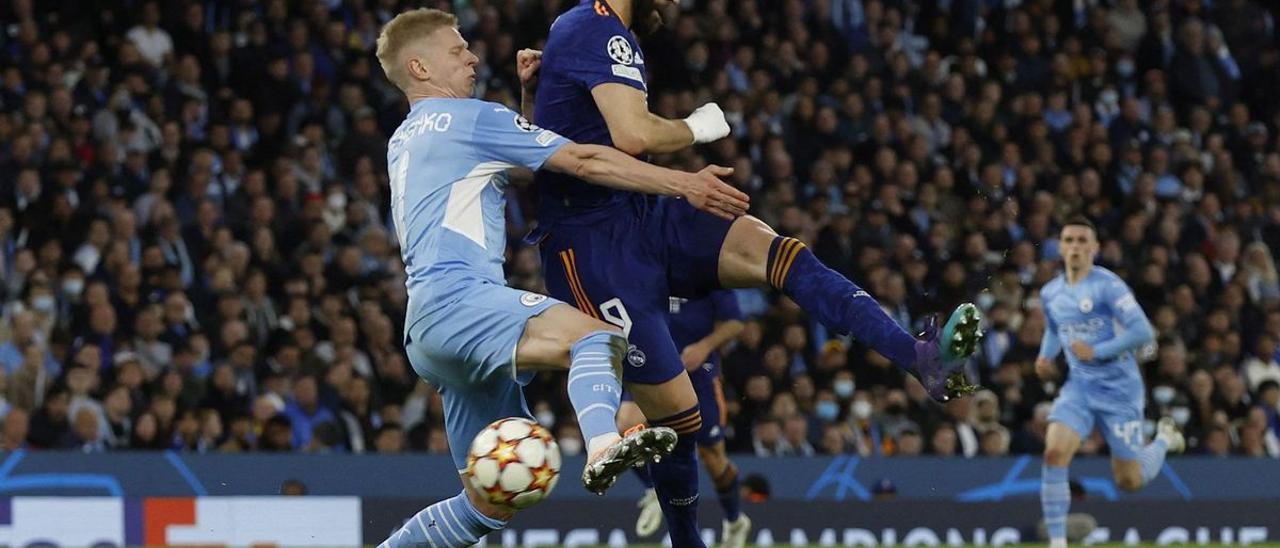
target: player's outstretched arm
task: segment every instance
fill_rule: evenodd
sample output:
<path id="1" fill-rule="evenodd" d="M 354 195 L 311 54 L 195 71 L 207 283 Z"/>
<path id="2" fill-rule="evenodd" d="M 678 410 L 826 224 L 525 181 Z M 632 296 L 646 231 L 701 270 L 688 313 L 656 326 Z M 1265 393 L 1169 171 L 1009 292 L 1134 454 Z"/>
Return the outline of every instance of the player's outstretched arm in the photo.
<path id="1" fill-rule="evenodd" d="M 714 103 L 707 103 L 683 120 L 669 120 L 653 114 L 648 109 L 645 93 L 633 87 L 616 83 L 603 83 L 592 88 L 592 94 L 598 108 L 605 120 L 615 147 L 631 155 L 646 153 L 658 154 L 681 150 L 691 145 L 716 141 L 728 135 L 730 128 L 720 107 Z"/>
<path id="2" fill-rule="evenodd" d="M 684 197 L 696 208 L 726 219 L 732 219 L 746 213 L 749 203 L 748 196 L 720 179 L 731 174 L 733 169 L 719 166 L 709 166 L 696 174 L 664 168 L 643 162 L 612 148 L 598 145 L 570 143 L 557 150 L 542 167 L 574 176 L 592 183 L 627 191 Z"/>

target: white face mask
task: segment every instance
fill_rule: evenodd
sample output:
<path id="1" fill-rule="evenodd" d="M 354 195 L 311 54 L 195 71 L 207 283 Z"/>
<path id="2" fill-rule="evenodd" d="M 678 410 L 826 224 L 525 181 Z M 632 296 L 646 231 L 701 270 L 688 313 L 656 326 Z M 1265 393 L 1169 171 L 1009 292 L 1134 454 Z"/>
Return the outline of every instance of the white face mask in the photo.
<path id="1" fill-rule="evenodd" d="M 550 429 L 554 427 L 555 421 L 555 415 L 550 411 L 541 411 L 536 414 L 536 419 L 539 424 L 546 428 Z"/>
<path id="2" fill-rule="evenodd" d="M 1171 416 L 1177 425 L 1181 426 L 1185 425 L 1189 421 L 1191 413 L 1189 408 L 1183 407 L 1176 407 L 1171 410 Z"/>
<path id="3" fill-rule="evenodd" d="M 562 454 L 566 456 L 575 456 L 581 453 L 582 449 L 582 442 L 575 438 L 561 438 L 558 443 Z"/>
<path id="4" fill-rule="evenodd" d="M 847 379 L 834 381 L 833 390 L 837 397 L 844 399 L 851 397 L 855 390 L 855 382 Z"/>
<path id="5" fill-rule="evenodd" d="M 865 420 L 871 416 L 872 406 L 870 402 L 865 400 L 858 400 L 853 403 L 852 407 L 853 415 L 860 420 Z"/>
<path id="6" fill-rule="evenodd" d="M 85 283 L 83 279 L 77 278 L 74 278 L 63 281 L 62 288 L 65 294 L 72 297 L 78 297 L 83 291 Z"/>
<path id="7" fill-rule="evenodd" d="M 55 306 L 55 299 L 50 295 L 41 295 L 32 299 L 32 305 L 34 309 L 40 312 L 51 312 Z"/>
<path id="8" fill-rule="evenodd" d="M 347 199 L 345 195 L 340 193 L 336 193 L 328 196 L 327 203 L 329 208 L 337 210 L 345 209 L 347 203 Z"/>
<path id="9" fill-rule="evenodd" d="M 1166 386 L 1158 386 L 1153 389 L 1153 399 L 1160 405 L 1166 405 L 1172 401 L 1175 396 L 1175 391 L 1172 387 Z"/>

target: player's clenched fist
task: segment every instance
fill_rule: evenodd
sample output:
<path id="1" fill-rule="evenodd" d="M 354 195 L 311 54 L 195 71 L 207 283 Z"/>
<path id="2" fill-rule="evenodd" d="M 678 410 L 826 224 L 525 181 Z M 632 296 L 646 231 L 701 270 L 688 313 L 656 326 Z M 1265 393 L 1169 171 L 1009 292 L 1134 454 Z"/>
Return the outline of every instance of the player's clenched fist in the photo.
<path id="1" fill-rule="evenodd" d="M 721 108 L 715 102 L 705 104 L 697 109 L 688 117 L 684 121 L 693 135 L 694 144 L 699 144 L 713 142 L 729 135 L 730 127 Z"/>
<path id="2" fill-rule="evenodd" d="M 710 165 L 695 174 L 687 173 L 684 188 L 681 194 L 694 207 L 722 218 L 730 220 L 745 214 L 749 206 L 749 196 L 720 179 L 732 175 L 734 169 L 715 165 Z"/>
<path id="3" fill-rule="evenodd" d="M 531 49 L 522 49 L 517 54 L 517 73 L 523 90 L 532 90 L 536 87 L 538 79 L 538 71 L 541 65 L 542 51 Z"/>

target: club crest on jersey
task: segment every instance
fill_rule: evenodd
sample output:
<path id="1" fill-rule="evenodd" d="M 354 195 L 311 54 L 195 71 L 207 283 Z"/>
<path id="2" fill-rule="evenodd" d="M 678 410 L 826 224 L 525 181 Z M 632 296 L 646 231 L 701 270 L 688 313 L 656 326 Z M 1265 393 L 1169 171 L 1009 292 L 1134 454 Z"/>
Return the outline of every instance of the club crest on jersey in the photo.
<path id="1" fill-rule="evenodd" d="M 1094 306 L 1093 301 L 1087 297 L 1082 299 L 1079 303 L 1079 308 L 1080 312 L 1085 313 L 1091 312 Z"/>
<path id="2" fill-rule="evenodd" d="M 633 64 L 634 54 L 632 47 L 625 37 L 619 35 L 615 35 L 609 39 L 607 46 L 607 52 L 611 59 L 620 64 L 627 65 Z"/>
<path id="3" fill-rule="evenodd" d="M 520 297 L 520 301 L 524 306 L 531 307 L 535 306 L 545 301 L 548 298 L 544 295 L 533 293 L 525 293 Z"/>
<path id="4" fill-rule="evenodd" d="M 627 362 L 634 367 L 642 367 L 646 362 L 646 354 L 633 344 L 628 346 L 629 347 L 626 357 Z"/>

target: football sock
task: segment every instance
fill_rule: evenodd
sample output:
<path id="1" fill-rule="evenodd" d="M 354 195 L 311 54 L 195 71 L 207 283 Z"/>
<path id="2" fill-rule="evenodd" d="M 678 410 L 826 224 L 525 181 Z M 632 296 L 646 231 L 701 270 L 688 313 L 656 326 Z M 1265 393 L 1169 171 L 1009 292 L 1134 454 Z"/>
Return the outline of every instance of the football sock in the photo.
<path id="1" fill-rule="evenodd" d="M 822 264 L 805 245 L 797 239 L 778 236 L 771 244 L 766 271 L 770 284 L 785 293 L 800 307 L 828 328 L 841 333 L 849 333 L 902 368 L 910 368 L 914 365 L 916 339 L 890 318 L 872 296 L 842 275 Z"/>
<path id="2" fill-rule="evenodd" d="M 1042 470 L 1041 502 L 1048 536 L 1052 539 L 1066 539 L 1066 521 L 1070 503 L 1070 491 L 1068 481 L 1068 469 L 1064 467 L 1058 467 L 1043 465 Z"/>
<path id="3" fill-rule="evenodd" d="M 587 335 L 575 343 L 570 350 L 571 363 L 567 383 L 568 396 L 575 411 L 581 432 L 588 445 L 588 455 L 593 454 L 602 442 L 611 442 L 619 436 L 615 420 L 621 397 L 621 389 L 617 371 L 625 354 L 627 343 L 622 335 L 607 331 L 598 331 Z"/>
<path id="4" fill-rule="evenodd" d="M 1160 472 L 1164 463 L 1168 448 L 1166 440 L 1160 438 L 1156 438 L 1139 452 L 1138 459 L 1141 465 L 1142 476 L 1144 485 L 1156 477 Z"/>
<path id="5" fill-rule="evenodd" d="M 643 486 L 647 489 L 654 489 L 654 482 L 648 465 L 631 468 Z"/>
<path id="6" fill-rule="evenodd" d="M 713 483 L 726 520 L 730 522 L 736 521 L 740 514 L 739 473 L 735 464 L 729 461 L 719 475 L 713 477 Z"/>
<path id="7" fill-rule="evenodd" d="M 483 515 L 472 504 L 464 491 L 452 498 L 440 501 L 417 513 L 380 545 L 379 548 L 392 548 L 426 546 L 449 547 L 464 547 L 476 544 L 485 536 L 506 526 L 506 522 Z"/>
<path id="8" fill-rule="evenodd" d="M 678 440 L 674 450 L 660 461 L 649 465 L 654 485 L 668 528 L 672 546 L 678 548 L 705 546 L 700 537 L 697 523 L 698 477 L 695 438 L 701 427 L 700 409 L 696 404 L 689 409 L 668 417 L 650 421 L 650 425 L 670 427 L 678 433 Z"/>

